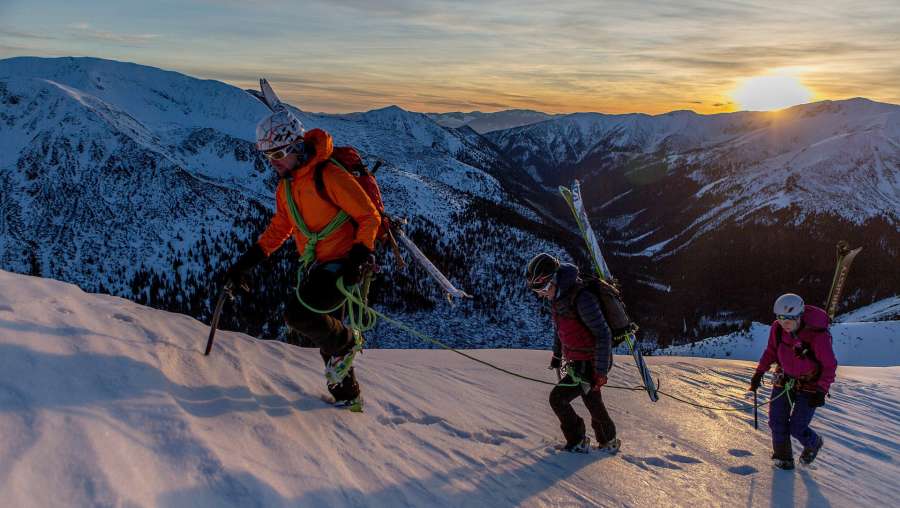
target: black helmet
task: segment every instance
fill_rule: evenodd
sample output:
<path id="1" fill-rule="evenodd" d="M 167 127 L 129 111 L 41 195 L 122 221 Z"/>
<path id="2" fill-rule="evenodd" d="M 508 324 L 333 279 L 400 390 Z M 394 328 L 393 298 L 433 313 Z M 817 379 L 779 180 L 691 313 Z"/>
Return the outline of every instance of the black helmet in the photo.
<path id="1" fill-rule="evenodd" d="M 533 257 L 529 262 L 527 266 L 525 276 L 528 287 L 532 289 L 540 288 L 546 285 L 556 273 L 559 268 L 560 264 L 559 260 L 547 253 L 540 253 Z"/>

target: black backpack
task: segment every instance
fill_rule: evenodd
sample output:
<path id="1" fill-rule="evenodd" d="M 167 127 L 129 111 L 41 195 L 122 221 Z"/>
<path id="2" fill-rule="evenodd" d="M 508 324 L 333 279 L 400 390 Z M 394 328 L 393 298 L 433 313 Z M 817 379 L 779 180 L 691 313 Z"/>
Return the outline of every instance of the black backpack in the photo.
<path id="1" fill-rule="evenodd" d="M 625 341 L 625 336 L 638 330 L 638 326 L 629 316 L 619 290 L 616 285 L 596 277 L 591 276 L 583 279 L 580 283 L 580 288 L 573 292 L 572 303 L 574 309 L 575 300 L 582 290 L 589 290 L 598 297 L 604 317 L 612 333 L 612 343 L 614 348 Z"/>

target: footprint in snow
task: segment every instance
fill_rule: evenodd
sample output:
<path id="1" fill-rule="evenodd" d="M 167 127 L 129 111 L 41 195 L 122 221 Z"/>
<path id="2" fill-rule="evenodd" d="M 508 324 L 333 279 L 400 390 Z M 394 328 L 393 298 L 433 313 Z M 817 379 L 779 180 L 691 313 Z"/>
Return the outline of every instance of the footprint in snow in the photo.
<path id="1" fill-rule="evenodd" d="M 698 459 L 693 457 L 675 454 L 669 454 L 664 456 L 667 460 L 684 464 L 691 464 L 702 463 L 702 461 Z"/>
<path id="2" fill-rule="evenodd" d="M 742 457 L 751 456 L 752 454 L 753 453 L 747 450 L 735 449 L 731 449 L 727 451 L 731 456 L 738 457 Z"/>
<path id="3" fill-rule="evenodd" d="M 112 316 L 113 319 L 116 319 L 123 322 L 132 323 L 134 322 L 134 318 L 130 316 L 122 314 L 117 313 Z"/>
<path id="4" fill-rule="evenodd" d="M 380 416 L 376 419 L 380 424 L 393 426 L 407 424 L 414 424 L 440 427 L 450 434 L 463 439 L 472 440 L 487 444 L 500 445 L 510 439 L 526 439 L 526 435 L 520 433 L 504 430 L 488 430 L 481 432 L 472 432 L 457 427 L 446 420 L 436 416 L 424 414 L 420 416 L 416 416 L 405 410 L 393 404 L 388 403 L 386 408 L 394 416 Z"/>
<path id="5" fill-rule="evenodd" d="M 728 468 L 727 471 L 736 475 L 745 476 L 758 472 L 757 468 L 747 465 L 742 466 L 737 466 Z"/>
<path id="6" fill-rule="evenodd" d="M 649 471 L 650 469 L 647 465 L 661 468 L 679 470 L 683 468 L 676 464 L 667 461 L 659 457 L 640 457 L 629 455 L 623 455 L 622 458 L 626 461 L 641 468 Z"/>

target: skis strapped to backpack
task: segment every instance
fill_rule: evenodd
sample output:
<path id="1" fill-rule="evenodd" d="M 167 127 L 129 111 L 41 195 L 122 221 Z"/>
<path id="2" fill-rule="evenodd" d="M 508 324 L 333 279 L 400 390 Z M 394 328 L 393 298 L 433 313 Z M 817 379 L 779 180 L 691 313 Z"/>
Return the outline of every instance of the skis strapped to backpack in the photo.
<path id="1" fill-rule="evenodd" d="M 582 237 L 586 244 L 593 266 L 598 277 L 612 287 L 612 275 L 606 262 L 602 255 L 598 241 L 590 225 L 581 195 L 580 184 L 576 179 L 571 190 L 563 186 L 559 186 L 559 191 L 569 206 L 579 227 Z M 628 331 L 620 330 L 620 337 L 628 345 L 640 374 L 644 388 L 653 402 L 658 401 L 656 384 L 638 346 L 635 334 L 636 327 L 630 326 Z"/>
<path id="2" fill-rule="evenodd" d="M 827 299 L 825 303 L 829 321 L 834 318 L 847 277 L 852 263 L 856 256 L 862 249 L 862 247 L 850 250 L 847 242 L 842 240 L 837 243 L 837 259 L 835 271 L 831 288 Z"/>
<path id="3" fill-rule="evenodd" d="M 472 297 L 466 293 L 456 288 L 440 271 L 414 244 L 399 228 L 403 221 L 393 220 L 386 214 L 379 187 L 374 175 L 380 166 L 382 161 L 377 162 L 371 171 L 367 168 L 356 149 L 349 147 L 335 147 L 332 156 L 326 161 L 315 168 L 314 178 L 317 194 L 324 200 L 334 204 L 327 194 L 322 174 L 325 163 L 330 162 L 352 174 L 371 200 L 382 217 L 382 221 L 376 240 L 384 240 L 389 243 L 401 268 L 406 266 L 399 251 L 397 239 L 408 249 L 414 259 L 444 290 L 448 300 L 452 301 L 452 297 Z M 265 78 L 260 78 L 260 92 L 251 91 L 255 97 L 265 104 L 272 112 L 286 108 Z"/>

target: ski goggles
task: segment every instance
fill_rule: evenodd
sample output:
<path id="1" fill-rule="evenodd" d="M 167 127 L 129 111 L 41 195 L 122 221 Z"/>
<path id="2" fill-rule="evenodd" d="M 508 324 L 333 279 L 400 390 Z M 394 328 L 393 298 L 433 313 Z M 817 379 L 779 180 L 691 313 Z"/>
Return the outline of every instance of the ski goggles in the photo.
<path id="1" fill-rule="evenodd" d="M 546 277 L 542 277 L 533 281 L 529 282 L 529 288 L 533 291 L 537 293 L 543 292 L 547 291 L 553 280 L 553 276 L 548 276 Z"/>
<path id="2" fill-rule="evenodd" d="M 781 321 L 787 320 L 798 321 L 802 315 L 802 314 L 791 315 L 783 314 L 777 314 L 776 317 L 779 320 L 783 320 Z"/>
<path id="3" fill-rule="evenodd" d="M 264 151 L 264 155 L 268 160 L 273 161 L 281 160 L 293 153 L 301 153 L 303 146 L 303 142 L 298 142 L 273 151 L 265 152 Z"/>

